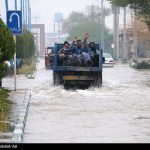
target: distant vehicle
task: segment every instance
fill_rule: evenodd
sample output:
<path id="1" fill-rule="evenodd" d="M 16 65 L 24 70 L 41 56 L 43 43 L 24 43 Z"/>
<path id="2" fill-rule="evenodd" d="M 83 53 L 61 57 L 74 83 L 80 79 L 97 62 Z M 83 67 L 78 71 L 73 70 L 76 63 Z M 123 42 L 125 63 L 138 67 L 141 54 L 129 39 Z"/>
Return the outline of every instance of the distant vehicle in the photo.
<path id="1" fill-rule="evenodd" d="M 22 58 L 16 58 L 16 67 L 17 69 L 21 68 L 23 60 Z M 5 62 L 12 71 L 14 68 L 14 60 L 12 59 L 9 61 L 5 61 Z"/>
<path id="2" fill-rule="evenodd" d="M 5 61 L 5 64 L 7 64 L 9 68 L 9 74 L 12 75 L 13 75 L 14 71 L 14 62 L 12 58 L 10 61 Z"/>
<path id="3" fill-rule="evenodd" d="M 52 69 L 53 63 L 53 52 L 54 54 L 53 50 L 54 52 L 54 47 L 47 47 L 45 50 L 45 68 L 48 69 Z"/>
<path id="4" fill-rule="evenodd" d="M 105 63 L 103 64 L 114 64 L 114 60 L 111 54 L 107 53 L 103 53 L 103 57 L 105 58 Z"/>
<path id="5" fill-rule="evenodd" d="M 10 68 L 11 66 L 10 61 L 5 61 L 5 65 L 6 63 Z"/>

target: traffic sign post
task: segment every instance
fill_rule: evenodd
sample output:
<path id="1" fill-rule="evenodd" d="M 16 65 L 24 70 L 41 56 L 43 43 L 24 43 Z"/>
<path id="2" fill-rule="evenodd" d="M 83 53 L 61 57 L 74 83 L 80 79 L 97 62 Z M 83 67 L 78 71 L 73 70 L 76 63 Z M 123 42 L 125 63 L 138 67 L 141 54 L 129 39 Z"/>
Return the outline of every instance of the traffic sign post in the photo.
<path id="1" fill-rule="evenodd" d="M 14 58 L 14 89 L 16 92 L 16 53 L 15 51 Z M 14 36 L 15 46 L 16 44 L 16 36 Z"/>
<path id="2" fill-rule="evenodd" d="M 22 11 L 7 11 L 7 25 L 13 34 L 14 36 L 15 45 L 16 43 L 16 35 L 21 34 L 22 34 Z M 14 59 L 14 89 L 16 92 L 16 54 L 15 52 Z"/>

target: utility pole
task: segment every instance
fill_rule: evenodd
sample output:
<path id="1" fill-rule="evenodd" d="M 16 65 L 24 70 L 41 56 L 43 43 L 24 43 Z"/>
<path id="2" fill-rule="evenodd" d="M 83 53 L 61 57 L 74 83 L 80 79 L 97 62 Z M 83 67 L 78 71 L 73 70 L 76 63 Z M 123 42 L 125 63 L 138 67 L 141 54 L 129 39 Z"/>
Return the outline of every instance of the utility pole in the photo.
<path id="1" fill-rule="evenodd" d="M 28 1 L 28 30 L 31 31 L 31 11 L 30 4 L 29 0 Z"/>
<path id="2" fill-rule="evenodd" d="M 15 10 L 17 10 L 17 0 L 15 0 Z"/>
<path id="3" fill-rule="evenodd" d="M 6 10 L 7 12 L 9 10 L 8 5 L 8 0 L 5 0 Z"/>
<path id="4" fill-rule="evenodd" d="M 56 41 L 56 38 L 55 35 L 56 37 L 55 33 L 56 35 L 55 26 L 55 19 L 54 22 L 54 45 Z"/>
<path id="5" fill-rule="evenodd" d="M 112 5 L 112 10 L 114 14 L 114 28 L 113 26 L 114 30 L 114 47 L 113 56 L 115 60 L 119 60 L 119 55 L 120 57 L 119 52 L 119 7 L 118 7 L 114 5 Z"/>
<path id="6" fill-rule="evenodd" d="M 63 19 L 63 14 L 59 12 L 55 13 L 54 23 L 55 25 L 55 21 L 58 25 L 58 41 L 60 44 L 60 40 L 61 28 L 61 23 Z"/>
<path id="7" fill-rule="evenodd" d="M 124 7 L 124 20 L 123 33 L 123 60 L 126 61 L 127 59 L 127 39 L 126 26 L 126 7 Z"/>
<path id="8" fill-rule="evenodd" d="M 103 2 L 104 4 L 103 0 L 101 0 L 101 49 L 104 51 L 102 52 L 106 51 L 104 49 L 104 7 Z"/>
<path id="9" fill-rule="evenodd" d="M 23 26 L 24 28 L 26 23 L 25 18 L 25 0 L 22 0 L 22 9 L 23 15 L 22 13 L 23 21 Z"/>
<path id="10" fill-rule="evenodd" d="M 133 33 L 133 61 L 136 62 L 137 62 L 137 41 L 138 43 L 137 38 L 137 20 L 135 14 L 134 15 L 134 20 Z"/>
<path id="11" fill-rule="evenodd" d="M 27 4 L 27 0 L 25 0 L 25 15 L 26 13 L 25 18 L 26 18 L 25 21 L 26 28 L 27 28 L 28 20 L 28 15 Z"/>
<path id="12" fill-rule="evenodd" d="M 119 8 L 116 14 L 116 60 L 119 60 Z"/>
<path id="13" fill-rule="evenodd" d="M 62 23 L 58 22 L 58 41 L 60 44 L 60 31 L 61 29 L 60 30 L 61 26 L 60 28 L 61 24 Z"/>
<path id="14" fill-rule="evenodd" d="M 23 0 L 20 0 L 20 9 L 22 12 L 22 25 L 23 23 Z"/>

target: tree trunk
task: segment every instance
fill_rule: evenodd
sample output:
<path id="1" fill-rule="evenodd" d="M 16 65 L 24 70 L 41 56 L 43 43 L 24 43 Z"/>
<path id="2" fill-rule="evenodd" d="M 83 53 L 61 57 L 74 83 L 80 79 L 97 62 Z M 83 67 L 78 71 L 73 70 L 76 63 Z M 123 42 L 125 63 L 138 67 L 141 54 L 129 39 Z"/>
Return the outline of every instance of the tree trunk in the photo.
<path id="1" fill-rule="evenodd" d="M 2 79 L 0 79 L 0 89 L 2 86 Z"/>

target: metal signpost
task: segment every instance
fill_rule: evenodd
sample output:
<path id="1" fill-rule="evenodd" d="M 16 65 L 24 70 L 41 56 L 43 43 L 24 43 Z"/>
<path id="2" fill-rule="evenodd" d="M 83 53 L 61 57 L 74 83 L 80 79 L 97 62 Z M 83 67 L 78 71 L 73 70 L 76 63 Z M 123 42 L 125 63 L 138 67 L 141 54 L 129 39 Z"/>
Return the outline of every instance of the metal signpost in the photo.
<path id="1" fill-rule="evenodd" d="M 14 10 L 15 11 L 7 11 L 7 25 L 13 34 L 14 35 L 15 45 L 16 43 L 16 35 L 21 34 L 22 34 L 22 11 L 18 11 Z M 16 92 L 16 54 L 15 52 L 14 59 L 14 89 Z"/>

